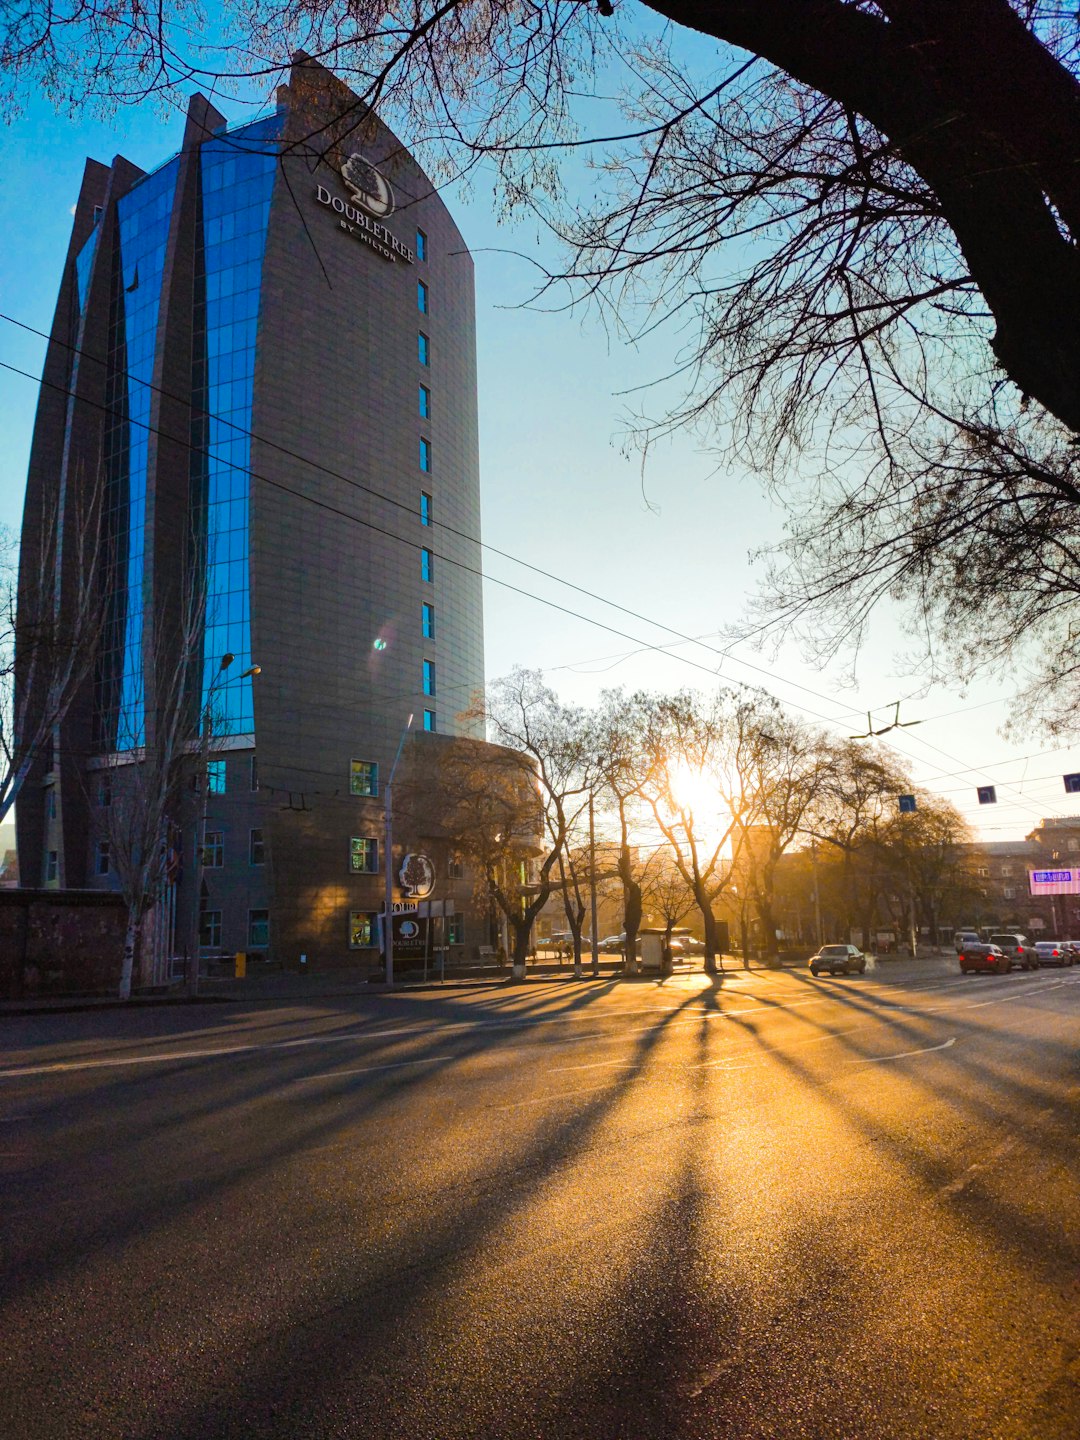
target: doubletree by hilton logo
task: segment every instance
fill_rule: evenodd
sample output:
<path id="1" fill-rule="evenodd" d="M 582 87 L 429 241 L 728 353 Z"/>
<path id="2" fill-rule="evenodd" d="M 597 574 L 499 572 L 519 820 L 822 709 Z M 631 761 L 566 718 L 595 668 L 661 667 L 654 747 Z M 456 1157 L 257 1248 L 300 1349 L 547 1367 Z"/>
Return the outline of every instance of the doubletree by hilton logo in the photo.
<path id="1" fill-rule="evenodd" d="M 355 152 L 345 160 L 340 169 L 341 180 L 355 203 L 351 204 L 339 195 L 334 195 L 325 185 L 317 184 L 315 193 L 317 201 L 338 213 L 341 228 L 391 262 L 403 261 L 412 264 L 415 258 L 414 251 L 399 241 L 382 222 L 394 212 L 395 204 L 392 189 L 380 171 L 359 152 Z"/>
<path id="2" fill-rule="evenodd" d="M 356 203 L 380 220 L 387 218 L 393 213 L 395 207 L 392 189 L 379 170 L 357 151 L 349 156 L 340 169 L 341 177 Z"/>

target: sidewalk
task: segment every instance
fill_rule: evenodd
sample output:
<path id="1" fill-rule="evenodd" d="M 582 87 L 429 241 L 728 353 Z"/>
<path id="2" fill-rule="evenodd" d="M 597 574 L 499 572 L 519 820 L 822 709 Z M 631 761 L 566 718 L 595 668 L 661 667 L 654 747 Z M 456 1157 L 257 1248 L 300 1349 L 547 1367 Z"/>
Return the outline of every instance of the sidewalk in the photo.
<path id="1" fill-rule="evenodd" d="M 61 995 L 0 1001 L 0 1016 L 74 1012 L 113 1008 L 128 1009 L 199 1004 L 288 1002 L 329 999 L 348 996 L 425 991 L 450 991 L 496 989 L 513 985 L 509 964 L 502 968 L 473 966 L 450 973 L 442 983 L 436 972 L 426 980 L 409 970 L 389 987 L 382 981 L 369 980 L 369 971 L 285 972 L 236 979 L 232 977 L 200 977 L 198 996 L 188 996 L 177 988 L 168 992 L 136 993 L 125 1003 L 111 995 Z M 529 965 L 523 985 L 574 980 L 572 963 L 543 963 Z M 601 961 L 598 984 L 621 976 L 621 960 L 605 956 Z M 585 960 L 583 982 L 592 981 L 591 960 Z"/>

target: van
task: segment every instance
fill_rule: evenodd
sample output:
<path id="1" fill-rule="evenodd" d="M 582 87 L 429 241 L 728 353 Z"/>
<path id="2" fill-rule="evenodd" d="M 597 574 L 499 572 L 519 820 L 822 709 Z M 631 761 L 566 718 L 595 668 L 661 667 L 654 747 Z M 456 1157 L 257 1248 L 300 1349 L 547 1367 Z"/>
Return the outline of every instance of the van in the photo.
<path id="1" fill-rule="evenodd" d="M 972 928 L 955 931 L 953 938 L 954 950 L 959 954 L 966 946 L 977 946 L 984 943 L 978 931 Z"/>

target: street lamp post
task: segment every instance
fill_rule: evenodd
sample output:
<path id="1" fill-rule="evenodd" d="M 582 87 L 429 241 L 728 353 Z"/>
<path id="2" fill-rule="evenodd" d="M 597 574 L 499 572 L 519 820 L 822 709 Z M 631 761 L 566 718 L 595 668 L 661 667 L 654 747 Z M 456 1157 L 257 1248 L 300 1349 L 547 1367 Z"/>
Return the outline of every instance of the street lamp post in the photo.
<path id="1" fill-rule="evenodd" d="M 385 898 L 383 935 L 386 978 L 386 983 L 391 986 L 394 982 L 393 969 L 393 870 L 392 866 L 393 848 L 393 820 L 392 787 L 405 740 L 414 718 L 410 712 L 400 738 L 395 757 L 385 789 L 385 854 L 384 859 L 385 881 Z"/>
<path id="2" fill-rule="evenodd" d="M 201 787 L 201 803 L 199 820 L 196 826 L 193 865 L 193 933 L 186 991 L 193 996 L 198 993 L 200 962 L 201 894 L 203 851 L 205 843 L 205 828 L 208 815 L 209 776 L 208 770 L 213 700 L 223 675 L 236 657 L 227 651 L 222 657 L 218 669 L 208 687 L 200 719 L 199 780 Z M 261 674 L 261 666 L 253 665 L 234 679 L 241 680 Z"/>
<path id="3" fill-rule="evenodd" d="M 595 842 L 594 811 L 594 795 L 590 788 L 588 807 L 589 821 L 590 864 L 591 949 L 592 969 L 593 978 L 599 978 L 599 957 L 597 927 L 596 849 Z"/>

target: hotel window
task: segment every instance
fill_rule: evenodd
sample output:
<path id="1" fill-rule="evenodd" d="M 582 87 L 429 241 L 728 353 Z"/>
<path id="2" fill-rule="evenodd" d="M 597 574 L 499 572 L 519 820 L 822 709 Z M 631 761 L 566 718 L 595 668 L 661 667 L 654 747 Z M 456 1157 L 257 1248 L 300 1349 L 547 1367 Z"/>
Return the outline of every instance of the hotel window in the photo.
<path id="1" fill-rule="evenodd" d="M 206 830 L 202 850 L 202 868 L 221 868 L 224 863 L 224 842 L 223 832 L 219 830 Z"/>
<path id="2" fill-rule="evenodd" d="M 374 874 L 378 873 L 378 839 L 367 837 L 351 837 L 350 842 L 350 870 L 354 873 Z"/>
<path id="3" fill-rule="evenodd" d="M 426 261 L 427 257 L 427 238 L 426 234 L 423 230 L 418 228 L 416 232 L 416 255 L 418 260 Z"/>
<path id="4" fill-rule="evenodd" d="M 221 794 L 226 792 L 226 763 L 224 759 L 209 761 L 207 765 L 207 786 L 209 794 Z"/>
<path id="5" fill-rule="evenodd" d="M 430 418 L 431 410 L 431 397 L 430 390 L 425 385 L 419 385 L 418 407 L 418 411 L 420 418 Z"/>
<path id="6" fill-rule="evenodd" d="M 420 499 L 420 516 L 421 524 L 425 526 L 431 526 L 432 522 L 432 498 L 430 494 L 422 491 Z"/>
<path id="7" fill-rule="evenodd" d="M 435 609 L 433 604 L 426 602 L 422 602 L 422 632 L 424 638 L 432 639 L 435 638 Z"/>
<path id="8" fill-rule="evenodd" d="M 250 761 L 250 787 L 251 791 L 258 791 L 259 787 L 258 771 L 257 756 L 252 755 Z"/>
<path id="9" fill-rule="evenodd" d="M 430 473 L 432 468 L 432 453 L 431 442 L 424 437 L 420 437 L 419 444 L 419 460 L 421 472 Z"/>
<path id="10" fill-rule="evenodd" d="M 977 875 L 981 878 L 989 878 L 990 874 L 990 869 L 986 866 L 979 866 L 977 869 Z"/>
<path id="11" fill-rule="evenodd" d="M 433 552 L 424 546 L 421 550 L 421 571 L 422 579 L 429 582 L 433 581 Z"/>
<path id="12" fill-rule="evenodd" d="M 464 876 L 464 864 L 460 856 L 451 854 L 448 860 L 447 873 L 449 879 L 462 879 Z"/>
<path id="13" fill-rule="evenodd" d="M 1067 850 L 1071 853 L 1076 853 L 1080 848 L 1080 839 L 1074 836 L 1067 839 Z"/>
<path id="14" fill-rule="evenodd" d="M 1001 878 L 1005 878 L 1011 876 L 1013 872 L 1013 867 L 1009 864 L 1001 864 L 1000 871 Z"/>
<path id="15" fill-rule="evenodd" d="M 107 875 L 110 870 L 111 857 L 110 852 L 110 842 L 106 839 L 99 839 L 95 844 L 95 873 L 100 876 Z"/>
<path id="16" fill-rule="evenodd" d="M 264 833 L 262 828 L 252 828 L 249 833 L 249 864 L 254 865 L 261 865 L 265 863 L 265 848 Z"/>
<path id="17" fill-rule="evenodd" d="M 432 710 L 424 710 L 424 730 L 430 732 L 436 732 L 436 713 Z"/>
<path id="18" fill-rule="evenodd" d="M 1007 886 L 1003 888 L 1003 897 L 1007 900 L 1013 900 L 1015 897 L 1015 888 L 1011 886 Z"/>
<path id="19" fill-rule="evenodd" d="M 112 800 L 112 789 L 111 776 L 105 775 L 99 781 L 97 796 L 98 805 L 102 808 L 110 808 Z"/>
<path id="20" fill-rule="evenodd" d="M 58 851 L 54 850 L 47 851 L 46 872 L 46 881 L 51 882 L 56 881 L 58 877 Z"/>
<path id="21" fill-rule="evenodd" d="M 429 366 L 429 349 L 430 345 L 429 338 L 425 333 L 419 331 L 418 340 L 418 358 L 420 363 L 425 366 Z"/>
<path id="22" fill-rule="evenodd" d="M 446 943 L 451 946 L 463 944 L 463 931 L 462 916 L 446 917 Z"/>
<path id="23" fill-rule="evenodd" d="M 221 926 L 222 912 L 218 910 L 201 910 L 199 920 L 199 948 L 220 949 L 221 943 Z"/>
<path id="24" fill-rule="evenodd" d="M 434 662 L 426 659 L 423 662 L 423 693 L 433 698 L 436 694 L 436 668 Z"/>
<path id="25" fill-rule="evenodd" d="M 353 759 L 350 763 L 350 794 L 357 796 L 374 797 L 378 795 L 378 768 L 377 763 Z"/>
<path id="26" fill-rule="evenodd" d="M 269 911 L 265 909 L 253 909 L 248 911 L 248 944 L 250 949 L 265 949 L 269 942 Z"/>
<path id="27" fill-rule="evenodd" d="M 49 819 L 55 819 L 57 814 L 57 809 L 56 792 L 55 788 L 48 789 L 47 810 L 47 815 Z"/>
<path id="28" fill-rule="evenodd" d="M 428 287 L 422 280 L 418 280 L 417 285 L 417 297 L 418 309 L 420 313 L 427 314 L 429 309 L 428 302 Z"/>
<path id="29" fill-rule="evenodd" d="M 349 949 L 373 948 L 376 944 L 376 915 L 371 912 L 349 911 Z"/>

